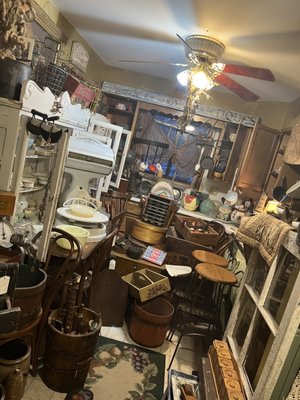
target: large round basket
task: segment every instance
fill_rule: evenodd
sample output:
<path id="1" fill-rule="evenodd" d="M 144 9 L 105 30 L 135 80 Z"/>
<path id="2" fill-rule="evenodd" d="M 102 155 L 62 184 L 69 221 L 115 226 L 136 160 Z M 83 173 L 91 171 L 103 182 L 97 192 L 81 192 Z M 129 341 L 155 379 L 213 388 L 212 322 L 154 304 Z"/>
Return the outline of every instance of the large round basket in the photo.
<path id="1" fill-rule="evenodd" d="M 165 237 L 167 230 L 167 228 L 158 227 L 141 221 L 140 220 L 136 220 L 131 233 L 131 236 L 136 239 L 143 242 L 150 244 L 159 244 L 164 242 Z"/>

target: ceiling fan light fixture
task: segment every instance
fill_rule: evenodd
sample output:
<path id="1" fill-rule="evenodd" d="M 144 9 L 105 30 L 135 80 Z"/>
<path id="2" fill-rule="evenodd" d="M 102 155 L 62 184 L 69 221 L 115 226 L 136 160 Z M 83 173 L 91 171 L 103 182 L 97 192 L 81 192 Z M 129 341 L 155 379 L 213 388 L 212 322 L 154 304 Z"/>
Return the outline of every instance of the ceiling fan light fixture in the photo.
<path id="1" fill-rule="evenodd" d="M 189 70 L 185 70 L 181 72 L 177 75 L 177 78 L 179 82 L 182 86 L 188 86 L 189 74 L 191 74 L 191 84 L 196 88 L 202 91 L 207 91 L 209 90 L 217 84 L 214 80 L 213 76 L 204 69 L 201 69 L 197 68 L 195 69 Z"/>
<path id="2" fill-rule="evenodd" d="M 196 56 L 200 58 L 204 58 L 212 62 L 217 62 L 222 56 L 224 52 L 225 48 L 224 44 L 218 40 L 209 36 L 199 35 L 191 35 L 186 38 L 186 42 L 196 55 Z M 186 54 L 189 59 L 190 53 L 186 48 Z"/>
<path id="3" fill-rule="evenodd" d="M 188 76 L 189 70 L 185 70 L 181 71 L 181 72 L 177 74 L 177 79 L 179 83 L 183 86 L 187 86 L 188 80 Z"/>
<path id="4" fill-rule="evenodd" d="M 205 72 L 204 70 L 201 70 L 194 73 L 193 74 L 192 79 L 192 83 L 196 88 L 201 90 L 202 91 L 207 91 L 211 89 L 211 88 L 215 86 L 215 82 L 214 81 L 210 76 L 210 75 Z"/>

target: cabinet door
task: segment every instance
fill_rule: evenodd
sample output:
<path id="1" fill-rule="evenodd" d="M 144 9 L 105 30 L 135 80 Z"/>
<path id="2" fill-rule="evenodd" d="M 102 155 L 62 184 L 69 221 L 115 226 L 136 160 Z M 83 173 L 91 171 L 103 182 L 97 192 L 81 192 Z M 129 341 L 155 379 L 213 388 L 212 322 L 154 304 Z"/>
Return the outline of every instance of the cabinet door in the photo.
<path id="1" fill-rule="evenodd" d="M 262 192 L 276 153 L 279 145 L 280 132 L 262 125 L 258 125 L 253 133 L 249 143 L 245 158 L 241 168 L 237 185 L 241 188 L 249 189 L 255 192 Z"/>
<path id="2" fill-rule="evenodd" d="M 18 131 L 20 118 L 19 118 L 21 103 L 2 98 L 0 100 L 0 190 L 6 191 L 10 190 L 11 178 L 18 136 Z"/>
<path id="3" fill-rule="evenodd" d="M 51 230 L 55 219 L 58 200 L 61 193 L 62 180 L 65 162 L 67 154 L 67 148 L 71 129 L 67 129 L 57 125 L 64 130 L 58 142 L 49 150 L 43 155 L 33 154 L 29 154 L 30 140 L 32 138 L 26 128 L 26 125 L 29 117 L 23 115 L 21 119 L 19 136 L 16 157 L 18 161 L 15 165 L 12 181 L 12 189 L 16 194 L 16 206 L 14 217 L 14 227 L 18 233 L 28 235 L 29 240 L 36 234 L 35 228 L 43 231 L 39 243 L 36 258 L 42 261 L 45 261 L 51 234 Z M 25 178 L 29 178 L 34 181 L 34 186 L 25 188 L 22 184 Z M 19 200 L 26 204 L 23 210 L 18 209 Z M 43 176 L 45 181 L 39 179 L 38 176 Z"/>

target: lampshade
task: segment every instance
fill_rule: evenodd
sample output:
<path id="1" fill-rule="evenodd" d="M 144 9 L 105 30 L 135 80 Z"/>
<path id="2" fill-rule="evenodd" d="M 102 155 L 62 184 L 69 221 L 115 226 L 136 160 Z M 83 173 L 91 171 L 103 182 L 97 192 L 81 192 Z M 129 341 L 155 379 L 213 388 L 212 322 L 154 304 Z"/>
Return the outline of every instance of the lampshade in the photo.
<path id="1" fill-rule="evenodd" d="M 177 75 L 177 78 L 179 82 L 182 86 L 187 86 L 188 82 L 189 73 L 193 74 L 192 75 L 192 84 L 197 88 L 203 91 L 207 91 L 211 89 L 215 84 L 214 80 L 212 78 L 206 71 L 201 69 L 200 70 L 194 69 L 196 70 L 185 70 L 181 72 Z"/>

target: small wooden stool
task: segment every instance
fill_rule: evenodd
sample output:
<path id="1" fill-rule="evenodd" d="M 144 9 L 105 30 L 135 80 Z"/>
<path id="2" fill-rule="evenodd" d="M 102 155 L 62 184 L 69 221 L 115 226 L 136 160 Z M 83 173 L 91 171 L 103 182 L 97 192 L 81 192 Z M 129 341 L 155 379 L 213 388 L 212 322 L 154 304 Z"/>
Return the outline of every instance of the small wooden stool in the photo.
<path id="1" fill-rule="evenodd" d="M 192 253 L 193 257 L 197 260 L 204 263 L 207 263 L 216 265 L 220 267 L 227 268 L 229 263 L 228 262 L 225 258 L 214 253 L 208 251 L 202 250 L 194 250 Z"/>

